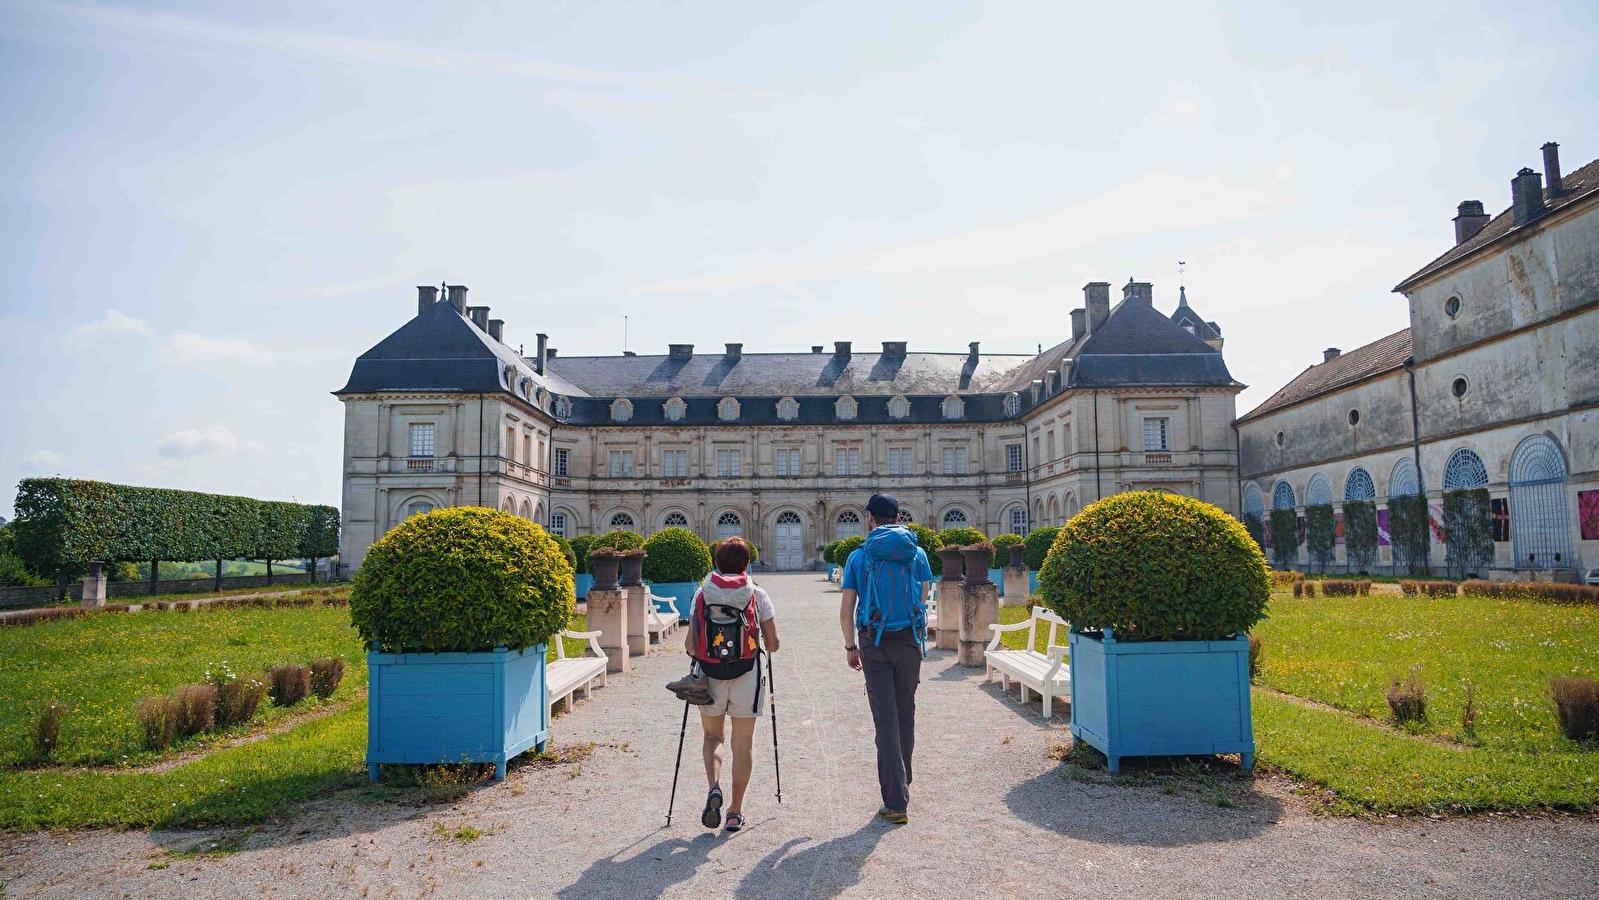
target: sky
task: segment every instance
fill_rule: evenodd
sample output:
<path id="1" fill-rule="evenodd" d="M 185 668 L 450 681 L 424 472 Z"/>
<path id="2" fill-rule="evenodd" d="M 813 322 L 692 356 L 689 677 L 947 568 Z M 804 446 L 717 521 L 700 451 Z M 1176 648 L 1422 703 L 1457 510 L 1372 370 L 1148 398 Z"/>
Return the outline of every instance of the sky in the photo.
<path id="1" fill-rule="evenodd" d="M 1333 346 L 1351 349 L 1406 326 L 1406 301 L 1391 288 L 1451 245 L 1455 204 L 1469 198 L 1504 209 L 1515 170 L 1541 167 L 1540 145 L 1561 142 L 1565 172 L 1599 156 L 1599 21 L 1589 0 L 1566 3 L 1139 3 L 1009 2 L 326 4 L 268 2 L 71 4 L 0 0 L 0 462 L 0 515 L 8 516 L 18 479 L 51 474 L 337 505 L 344 415 L 336 397 L 356 356 L 415 315 L 416 284 L 467 284 L 471 304 L 490 306 L 514 347 L 543 330 L 563 355 L 665 351 L 666 344 L 742 342 L 750 352 L 903 339 L 914 349 L 1032 351 L 1063 339 L 1087 281 L 1153 281 L 1157 307 L 1175 307 L 1181 259 L 1190 304 L 1222 327 L 1242 415 Z"/>

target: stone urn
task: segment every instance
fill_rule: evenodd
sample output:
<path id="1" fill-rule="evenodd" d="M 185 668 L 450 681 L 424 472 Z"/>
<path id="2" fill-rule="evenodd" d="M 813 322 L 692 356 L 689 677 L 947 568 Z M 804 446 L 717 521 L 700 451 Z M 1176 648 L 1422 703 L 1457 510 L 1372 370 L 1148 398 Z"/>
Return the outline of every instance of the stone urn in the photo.
<path id="1" fill-rule="evenodd" d="M 992 583 L 989 574 L 989 564 L 992 554 L 992 546 L 986 543 L 961 548 L 960 553 L 964 557 L 965 569 L 965 583 L 973 585 Z"/>
<path id="2" fill-rule="evenodd" d="M 1016 568 L 1023 568 L 1025 564 L 1024 556 L 1025 552 L 1025 547 L 1021 544 L 1016 544 L 1009 547 L 1009 567 Z"/>
<path id="3" fill-rule="evenodd" d="M 961 547 L 944 547 L 938 551 L 942 566 L 941 580 L 948 582 L 962 580 L 962 572 L 963 560 Z"/>
<path id="4" fill-rule="evenodd" d="M 613 590 L 617 588 L 620 560 L 619 556 L 613 551 L 603 550 L 596 550 L 589 553 L 588 559 L 593 571 L 594 582 L 590 590 Z"/>
<path id="5" fill-rule="evenodd" d="M 621 552 L 618 557 L 620 564 L 620 585 L 626 587 L 642 585 L 642 567 L 647 553 L 642 549 L 635 549 Z"/>

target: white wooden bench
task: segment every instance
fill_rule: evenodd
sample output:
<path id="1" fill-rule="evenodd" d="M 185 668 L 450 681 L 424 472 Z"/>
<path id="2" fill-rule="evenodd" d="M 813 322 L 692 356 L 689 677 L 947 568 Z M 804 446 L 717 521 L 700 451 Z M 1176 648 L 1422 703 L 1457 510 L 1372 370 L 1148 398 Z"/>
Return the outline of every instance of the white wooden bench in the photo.
<path id="1" fill-rule="evenodd" d="M 606 683 L 607 658 L 598 642 L 601 635 L 600 631 L 577 632 L 568 630 L 556 638 L 557 659 L 547 664 L 546 679 L 549 700 L 552 707 L 558 703 L 564 703 L 563 710 L 571 712 L 574 692 L 581 690 L 585 699 L 589 698 L 596 679 L 603 687 Z M 588 641 L 587 651 L 593 654 L 567 658 L 563 638 Z"/>
<path id="2" fill-rule="evenodd" d="M 1043 607 L 1033 606 L 1028 620 L 1011 625 L 990 625 L 993 636 L 985 651 L 986 667 L 986 681 L 991 681 L 997 671 L 1001 677 L 1002 689 L 1007 690 L 1013 680 L 1019 685 L 1021 700 L 1026 703 L 1030 689 L 1041 696 L 1044 717 L 1052 716 L 1052 701 L 1055 695 L 1070 692 L 1070 671 L 1064 665 L 1068 647 L 1056 643 L 1058 629 L 1070 627 L 1065 620 Z M 1001 646 L 1003 633 L 1023 630 L 1027 631 L 1026 649 L 1008 649 Z M 1045 654 L 1034 650 L 1039 622 L 1046 622 L 1050 627 Z"/>
<path id="3" fill-rule="evenodd" d="M 673 599 L 649 594 L 646 598 L 650 605 L 646 610 L 646 631 L 653 642 L 662 643 L 679 625 L 678 613 Z"/>
<path id="4" fill-rule="evenodd" d="M 932 640 L 938 630 L 938 611 L 939 581 L 935 580 L 930 585 L 925 616 L 927 629 L 927 639 Z"/>

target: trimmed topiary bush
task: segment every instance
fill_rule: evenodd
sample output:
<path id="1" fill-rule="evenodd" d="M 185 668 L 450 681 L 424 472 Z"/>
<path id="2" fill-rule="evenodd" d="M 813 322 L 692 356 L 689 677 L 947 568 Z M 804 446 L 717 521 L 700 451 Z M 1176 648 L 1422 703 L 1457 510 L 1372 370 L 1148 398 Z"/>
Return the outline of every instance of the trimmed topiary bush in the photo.
<path id="1" fill-rule="evenodd" d="M 510 514 L 482 508 L 455 506 L 407 518 L 371 547 L 355 578 L 349 601 L 352 621 L 364 642 L 377 643 L 381 652 L 483 652 L 502 646 L 514 651 L 544 643 L 568 624 L 575 606 L 573 572 L 558 546 L 540 526 Z"/>
<path id="2" fill-rule="evenodd" d="M 644 561 L 643 578 L 655 583 L 674 583 L 699 582 L 710 572 L 713 562 L 709 548 L 694 532 L 682 527 L 670 527 L 654 533 L 643 545 L 647 555 Z"/>
<path id="3" fill-rule="evenodd" d="M 996 536 L 991 543 L 994 548 L 989 568 L 1003 568 L 1009 565 L 1010 555 L 1009 547 L 1016 545 L 1026 545 L 1023 536 L 1010 533 L 1006 533 Z"/>
<path id="4" fill-rule="evenodd" d="M 591 551 L 602 547 L 612 549 L 619 552 L 642 548 L 645 540 L 637 533 L 623 529 L 614 529 L 596 537 L 590 547 Z"/>
<path id="5" fill-rule="evenodd" d="M 938 551 L 942 546 L 938 532 L 931 528 L 917 523 L 909 523 L 905 526 L 916 536 L 919 547 L 926 553 L 930 565 L 936 569 L 939 560 Z"/>
<path id="6" fill-rule="evenodd" d="M 858 536 L 851 536 L 836 542 L 834 553 L 834 563 L 841 566 L 846 564 L 850 555 L 864 544 L 864 537 Z"/>
<path id="7" fill-rule="evenodd" d="M 1238 521 L 1215 506 L 1176 494 L 1149 491 L 1121 493 L 1087 506 L 1060 530 L 1039 575 L 1039 589 L 1047 604 L 1081 632 L 1112 628 L 1118 641 L 1196 641 L 1219 640 L 1245 633 L 1265 616 L 1271 588 L 1261 551 Z"/>
<path id="8" fill-rule="evenodd" d="M 592 574 L 592 567 L 587 559 L 588 553 L 598 536 L 592 535 L 579 535 L 572 538 L 568 542 L 573 552 L 573 559 L 572 564 L 575 574 Z"/>
<path id="9" fill-rule="evenodd" d="M 840 541 L 833 541 L 826 544 L 821 551 L 821 555 L 824 562 L 830 565 L 836 564 L 834 558 L 834 553 Z"/>
<path id="10" fill-rule="evenodd" d="M 981 531 L 968 527 L 960 527 L 942 530 L 939 534 L 942 547 L 950 547 L 954 546 L 963 547 L 986 542 L 987 538 Z"/>
<path id="11" fill-rule="evenodd" d="M 1054 543 L 1057 536 L 1061 529 L 1057 526 L 1041 526 L 1030 531 L 1024 540 L 1025 550 L 1024 559 L 1028 569 L 1036 571 L 1041 570 L 1049 552 Z"/>
<path id="12" fill-rule="evenodd" d="M 569 564 L 576 568 L 576 555 L 574 550 L 570 541 L 560 535 L 550 534 L 550 538 L 556 543 L 567 560 Z"/>

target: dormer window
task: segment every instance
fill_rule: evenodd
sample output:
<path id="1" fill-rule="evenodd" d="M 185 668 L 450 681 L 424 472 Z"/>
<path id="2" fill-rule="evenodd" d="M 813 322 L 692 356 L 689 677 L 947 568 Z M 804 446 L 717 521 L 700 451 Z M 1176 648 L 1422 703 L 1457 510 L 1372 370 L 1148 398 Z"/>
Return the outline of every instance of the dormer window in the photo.
<path id="1" fill-rule="evenodd" d="M 849 396 L 845 396 L 838 399 L 835 404 L 835 414 L 838 419 L 843 420 L 852 420 L 856 418 L 858 406 L 855 400 Z"/>
<path id="2" fill-rule="evenodd" d="M 673 397 L 666 401 L 663 408 L 664 415 L 667 420 L 674 422 L 681 421 L 684 417 L 686 413 L 686 405 L 685 401 L 677 397 Z"/>
<path id="3" fill-rule="evenodd" d="M 617 422 L 626 422 L 631 420 L 633 413 L 633 405 L 628 399 L 620 398 L 612 402 L 610 409 L 610 416 L 612 421 Z"/>
<path id="4" fill-rule="evenodd" d="M 896 419 L 903 419 L 908 418 L 910 411 L 910 404 L 907 398 L 902 395 L 896 395 L 889 400 L 888 407 L 888 413 L 891 418 Z"/>
<path id="5" fill-rule="evenodd" d="M 1008 417 L 1014 417 L 1020 414 L 1020 398 L 1018 392 L 1011 392 L 1004 398 L 1004 414 Z"/>
<path id="6" fill-rule="evenodd" d="M 737 421 L 740 413 L 740 408 L 739 403 L 734 397 L 724 397 L 718 404 L 718 417 L 720 421 L 727 422 Z"/>
<path id="7" fill-rule="evenodd" d="M 954 395 L 950 395 L 943 400 L 942 409 L 942 414 L 945 419 L 953 420 L 962 418 L 964 411 L 964 404 L 960 397 Z"/>
<path id="8" fill-rule="evenodd" d="M 553 411 L 556 418 L 563 421 L 569 419 L 572 413 L 572 404 L 570 398 L 563 396 L 558 396 L 553 403 Z"/>
<path id="9" fill-rule="evenodd" d="M 791 397 L 784 397 L 778 401 L 776 409 L 777 417 L 783 421 L 792 421 L 798 417 L 799 405 L 795 399 Z"/>

